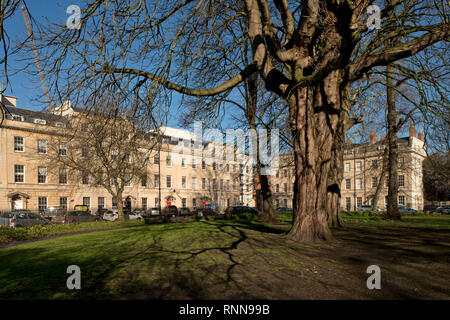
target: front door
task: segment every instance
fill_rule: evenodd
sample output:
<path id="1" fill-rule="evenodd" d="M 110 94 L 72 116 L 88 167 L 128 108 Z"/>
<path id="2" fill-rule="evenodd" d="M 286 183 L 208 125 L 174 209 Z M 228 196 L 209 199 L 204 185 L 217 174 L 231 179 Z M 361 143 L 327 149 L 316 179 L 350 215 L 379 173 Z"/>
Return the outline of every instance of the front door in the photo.
<path id="1" fill-rule="evenodd" d="M 128 196 L 125 200 L 125 206 L 130 212 L 131 210 L 131 198 L 129 197 Z"/>
<path id="2" fill-rule="evenodd" d="M 23 199 L 19 198 L 15 198 L 14 200 L 13 198 L 12 205 L 12 209 L 15 210 L 19 210 L 23 209 Z"/>

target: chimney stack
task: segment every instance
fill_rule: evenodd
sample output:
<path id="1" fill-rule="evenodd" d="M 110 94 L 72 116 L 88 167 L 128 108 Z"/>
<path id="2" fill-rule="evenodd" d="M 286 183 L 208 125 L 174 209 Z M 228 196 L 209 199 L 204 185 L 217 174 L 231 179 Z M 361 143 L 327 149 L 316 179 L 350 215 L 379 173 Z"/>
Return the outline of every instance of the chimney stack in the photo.
<path id="1" fill-rule="evenodd" d="M 424 137 L 423 130 L 420 130 L 419 134 L 418 135 L 418 139 L 419 139 L 424 142 Z"/>
<path id="2" fill-rule="evenodd" d="M 416 135 L 417 133 L 413 122 L 411 122 L 409 129 L 409 136 L 412 137 L 416 137 Z"/>
<path id="3" fill-rule="evenodd" d="M 370 143 L 374 143 L 378 141 L 376 132 L 372 131 L 370 133 Z"/>

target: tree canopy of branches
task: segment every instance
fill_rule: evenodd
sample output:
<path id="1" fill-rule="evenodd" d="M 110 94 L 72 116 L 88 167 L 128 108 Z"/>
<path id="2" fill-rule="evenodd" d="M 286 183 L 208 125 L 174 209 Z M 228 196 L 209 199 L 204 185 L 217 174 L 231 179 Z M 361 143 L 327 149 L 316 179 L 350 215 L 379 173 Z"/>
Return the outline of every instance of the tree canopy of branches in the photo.
<path id="1" fill-rule="evenodd" d="M 285 100 L 289 110 L 289 124 L 293 139 L 294 160 L 296 171 L 293 225 L 289 234 L 292 239 L 307 242 L 332 239 L 327 220 L 332 207 L 327 195 L 330 169 L 338 166 L 342 159 L 338 150 L 347 127 L 348 111 L 347 103 L 349 86 L 375 67 L 385 65 L 414 55 L 439 42 L 448 40 L 449 24 L 445 3 L 433 1 L 403 0 L 379 1 L 381 20 L 380 29 L 369 28 L 367 10 L 371 0 L 303 0 L 299 1 L 279 0 L 247 0 L 235 2 L 210 0 L 175 0 L 162 3 L 158 1 L 109 1 L 97 0 L 85 3 L 82 9 L 81 28 L 75 31 L 56 24 L 41 27 L 38 43 L 51 90 L 56 98 L 75 100 L 85 94 L 95 95 L 108 88 L 114 88 L 125 97 L 132 95 L 147 101 L 151 93 L 158 93 L 152 104 L 170 102 L 171 92 L 194 96 L 213 96 L 229 91 L 256 72 L 267 89 Z M 237 45 L 248 38 L 251 43 L 252 59 L 246 64 L 235 65 L 240 51 Z M 203 77 L 205 64 L 211 66 L 212 61 L 215 68 L 208 68 L 216 77 Z M 393 38 L 402 39 L 392 45 Z M 227 51 L 217 49 L 227 47 Z"/>

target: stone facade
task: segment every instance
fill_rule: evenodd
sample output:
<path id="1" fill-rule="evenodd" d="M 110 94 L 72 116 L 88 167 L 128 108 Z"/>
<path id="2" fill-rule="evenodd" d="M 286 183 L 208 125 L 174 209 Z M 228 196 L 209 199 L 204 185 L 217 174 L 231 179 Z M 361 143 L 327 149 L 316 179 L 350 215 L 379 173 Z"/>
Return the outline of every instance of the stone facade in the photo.
<path id="1" fill-rule="evenodd" d="M 0 211 L 24 208 L 31 210 L 41 210 L 50 206 L 64 206 L 70 209 L 79 204 L 88 204 L 94 212 L 100 207 L 109 208 L 116 206 L 111 195 L 104 188 L 82 183 L 77 175 L 68 172 L 66 179 L 62 178 L 60 169 L 46 162 L 46 155 L 51 149 L 50 145 L 60 133 L 71 128 L 71 119 L 82 111 L 69 105 L 64 106 L 64 114 L 57 115 L 46 112 L 38 112 L 16 107 L 14 97 L 2 96 L 2 100 L 7 106 L 10 112 L 0 126 Z M 248 164 L 240 164 L 235 161 L 227 163 L 217 163 L 212 159 L 194 156 L 193 152 L 188 155 L 173 153 L 179 141 L 184 141 L 191 149 L 193 133 L 185 130 L 164 127 L 162 144 L 151 152 L 147 170 L 145 183 L 140 179 L 134 179 L 123 193 L 124 204 L 134 208 L 148 208 L 157 207 L 160 193 L 163 209 L 170 202 L 178 207 L 185 206 L 191 208 L 203 206 L 203 204 L 216 204 L 220 211 L 231 205 L 254 205 L 253 194 L 252 167 Z M 160 164 L 155 160 L 155 156 L 160 158 Z M 202 143 L 204 149 L 209 143 Z M 161 188 L 157 187 L 160 180 Z"/>

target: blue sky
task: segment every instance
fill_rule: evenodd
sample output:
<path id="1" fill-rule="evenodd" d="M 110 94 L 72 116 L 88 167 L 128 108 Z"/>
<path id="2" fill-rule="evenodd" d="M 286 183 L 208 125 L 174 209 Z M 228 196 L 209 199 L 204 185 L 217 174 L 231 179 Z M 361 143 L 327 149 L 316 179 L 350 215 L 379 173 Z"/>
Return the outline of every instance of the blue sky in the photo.
<path id="1" fill-rule="evenodd" d="M 12 95 L 18 98 L 17 103 L 18 107 L 35 110 L 42 110 L 46 107 L 39 97 L 43 94 L 41 83 L 38 76 L 34 77 L 27 73 L 23 72 L 14 72 L 14 68 L 19 68 L 23 65 L 20 60 L 22 57 L 14 56 L 9 59 L 9 66 L 11 69 L 9 72 L 9 79 L 10 83 L 6 89 L 5 94 Z M 66 13 L 67 7 L 72 4 L 82 6 L 81 2 L 70 0 L 61 0 L 57 1 L 45 0 L 29 0 L 25 2 L 34 19 L 43 22 L 47 19 L 53 22 L 66 24 L 65 23 L 70 14 Z M 6 24 L 6 29 L 11 40 L 23 39 L 27 36 L 27 32 L 21 9 L 15 13 L 15 14 Z M 168 119 L 168 125 L 178 127 L 178 119 L 175 115 L 179 113 L 179 107 L 181 99 L 180 94 L 174 94 L 170 119 Z M 3 76 L 0 80 L 3 88 L 6 80 Z M 33 65 L 34 71 L 36 70 L 35 64 Z"/>

